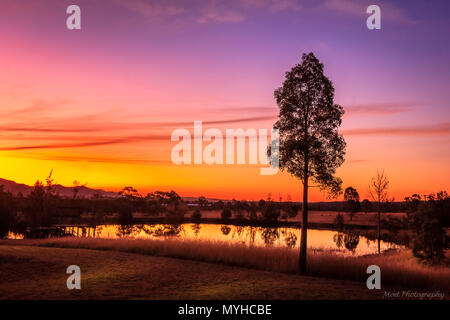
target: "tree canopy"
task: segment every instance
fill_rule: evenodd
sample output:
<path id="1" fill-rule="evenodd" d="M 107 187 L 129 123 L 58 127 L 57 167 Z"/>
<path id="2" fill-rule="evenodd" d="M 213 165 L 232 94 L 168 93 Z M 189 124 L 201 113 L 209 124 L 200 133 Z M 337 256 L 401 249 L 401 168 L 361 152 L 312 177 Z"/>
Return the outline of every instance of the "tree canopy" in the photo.
<path id="1" fill-rule="evenodd" d="M 338 129 L 341 124 L 344 112 L 343 107 L 334 103 L 334 88 L 332 83 L 323 73 L 323 66 L 313 53 L 302 55 L 302 63 L 295 66 L 288 72 L 282 86 L 273 93 L 280 109 L 279 114 L 279 120 L 275 123 L 274 128 L 279 130 L 280 138 L 280 146 L 279 157 L 281 170 L 285 170 L 300 179 L 304 180 L 305 176 L 318 184 L 321 189 L 329 192 L 331 196 L 335 196 L 341 192 L 342 179 L 334 176 L 337 168 L 344 162 L 346 144 L 343 137 L 338 133 Z"/>

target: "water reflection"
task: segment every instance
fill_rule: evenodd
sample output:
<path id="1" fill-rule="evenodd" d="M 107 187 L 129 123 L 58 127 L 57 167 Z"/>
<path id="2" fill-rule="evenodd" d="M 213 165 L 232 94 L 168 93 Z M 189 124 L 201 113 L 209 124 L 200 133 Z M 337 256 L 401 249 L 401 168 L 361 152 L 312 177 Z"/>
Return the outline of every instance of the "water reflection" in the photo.
<path id="1" fill-rule="evenodd" d="M 163 225 L 143 225 L 137 226 L 137 229 L 133 237 L 139 236 L 143 232 L 147 235 L 155 237 L 175 237 L 179 236 L 185 230 L 184 225 L 180 224 L 165 224 Z M 191 228 L 195 233 L 195 228 Z M 200 230 L 199 228 L 197 235 Z"/>
<path id="2" fill-rule="evenodd" d="M 279 239 L 279 235 L 278 230 L 277 228 L 263 228 L 263 230 L 261 234 L 261 238 L 263 239 L 266 246 L 273 246 L 275 242 L 275 241 Z"/>
<path id="3" fill-rule="evenodd" d="M 351 234 L 346 234 L 344 237 L 344 245 L 346 249 L 353 253 L 356 249 L 359 243 L 360 236 L 357 234 L 349 233 Z"/>
<path id="4" fill-rule="evenodd" d="M 269 247 L 273 246 L 295 248 L 299 248 L 300 229 L 285 227 L 275 228 L 248 226 L 237 226 L 218 224 L 208 224 L 191 223 L 185 224 L 123 225 L 98 225 L 94 227 L 80 226 L 72 226 L 64 228 L 64 233 L 75 236 L 82 237 L 109 238 L 132 238 L 136 239 L 174 237 L 181 239 L 214 240 L 245 244 L 251 246 L 264 246 Z M 329 230 L 316 230 L 308 229 L 308 246 L 316 249 L 328 249 L 348 255 L 359 255 L 377 253 L 377 242 L 370 240 L 353 231 L 346 232 Z M 381 245 L 383 250 L 401 247 L 382 240 Z M 11 234 L 11 238 L 17 238 L 21 236 Z"/>
<path id="5" fill-rule="evenodd" d="M 284 239 L 287 246 L 291 248 L 295 247 L 297 240 L 297 236 L 292 232 L 287 232 L 287 233 Z"/>
<path id="6" fill-rule="evenodd" d="M 195 236 L 199 236 L 198 235 L 201 229 L 201 225 L 198 223 L 196 223 L 191 226 L 191 227 L 195 235 Z"/>
<path id="7" fill-rule="evenodd" d="M 230 233 L 231 229 L 229 226 L 225 225 L 222 225 L 220 229 L 223 235 L 227 236 Z"/>

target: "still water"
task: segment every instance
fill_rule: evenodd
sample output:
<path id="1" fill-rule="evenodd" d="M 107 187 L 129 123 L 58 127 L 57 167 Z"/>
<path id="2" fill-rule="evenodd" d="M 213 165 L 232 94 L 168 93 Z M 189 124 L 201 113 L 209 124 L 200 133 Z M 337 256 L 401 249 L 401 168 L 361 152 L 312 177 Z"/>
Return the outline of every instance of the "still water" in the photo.
<path id="1" fill-rule="evenodd" d="M 66 227 L 65 233 L 78 237 L 113 238 L 152 239 L 163 239 L 167 237 L 173 238 L 222 241 L 245 244 L 246 245 L 287 247 L 298 248 L 300 243 L 300 229 L 287 227 L 272 228 L 264 227 L 238 226 L 219 224 L 199 224 L 187 223 L 185 224 L 156 224 L 124 226 L 118 225 L 99 225 L 95 227 Z M 346 255 L 352 255 L 356 256 L 377 253 L 377 242 L 366 238 L 353 232 L 340 232 L 333 230 L 322 230 L 308 229 L 308 246 L 315 249 L 331 250 Z M 381 241 L 381 250 L 393 249 L 402 247 L 393 243 Z"/>

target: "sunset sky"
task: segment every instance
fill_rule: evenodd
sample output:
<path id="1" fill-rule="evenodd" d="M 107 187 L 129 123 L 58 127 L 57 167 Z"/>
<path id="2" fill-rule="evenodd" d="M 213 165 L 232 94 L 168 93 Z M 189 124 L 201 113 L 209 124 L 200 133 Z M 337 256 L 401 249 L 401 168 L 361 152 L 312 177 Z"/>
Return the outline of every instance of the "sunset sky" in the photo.
<path id="1" fill-rule="evenodd" d="M 193 120 L 203 120 L 204 128 L 271 128 L 277 117 L 277 108 L 272 92 L 281 85 L 286 71 L 299 62 L 303 52 L 314 52 L 325 66 L 325 75 L 335 84 L 335 102 L 342 105 L 346 111 L 341 129 L 347 143 L 346 161 L 338 171 L 344 187 L 353 186 L 366 199 L 368 183 L 378 169 L 384 169 L 390 181 L 389 194 L 399 200 L 413 193 L 422 194 L 450 189 L 450 2 L 444 1 L 253 0 L 158 1 L 136 0 L 39 0 L 27 1 L 1 0 L 0 5 L 0 178 L 28 184 L 45 179 L 52 168 L 56 182 L 70 187 L 75 179 L 89 187 L 115 191 L 131 184 L 143 194 L 156 190 L 175 190 L 183 196 L 203 196 L 230 199 L 261 199 L 271 193 L 274 198 L 291 196 L 295 200 L 300 200 L 301 182 L 285 173 L 269 176 L 260 175 L 259 166 L 227 165 L 174 165 L 171 161 L 171 132 L 179 127 L 192 130 Z M 66 29 L 66 7 L 74 3 L 81 7 L 82 30 Z M 366 9 L 371 3 L 381 6 L 381 30 L 368 30 Z M 325 195 L 312 188 L 310 200 L 315 201 L 328 200 Z"/>

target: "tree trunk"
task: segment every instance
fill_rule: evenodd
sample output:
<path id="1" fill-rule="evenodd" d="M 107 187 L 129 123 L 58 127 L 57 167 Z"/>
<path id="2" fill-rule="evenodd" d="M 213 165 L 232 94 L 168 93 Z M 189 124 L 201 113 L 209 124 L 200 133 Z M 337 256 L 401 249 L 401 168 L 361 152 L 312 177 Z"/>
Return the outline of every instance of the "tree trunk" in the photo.
<path id="1" fill-rule="evenodd" d="M 379 200 L 378 209 L 378 253 L 379 255 L 381 251 L 380 248 L 380 244 L 381 232 L 381 228 L 380 224 L 381 224 L 380 216 L 381 206 L 380 208 L 381 204 Z"/>
<path id="2" fill-rule="evenodd" d="M 305 173 L 303 184 L 303 197 L 302 214 L 301 237 L 300 249 L 299 260 L 299 273 L 303 275 L 307 273 L 307 239 L 308 217 L 308 177 Z"/>

